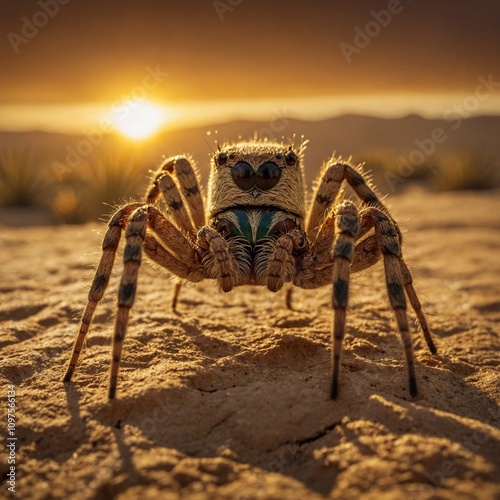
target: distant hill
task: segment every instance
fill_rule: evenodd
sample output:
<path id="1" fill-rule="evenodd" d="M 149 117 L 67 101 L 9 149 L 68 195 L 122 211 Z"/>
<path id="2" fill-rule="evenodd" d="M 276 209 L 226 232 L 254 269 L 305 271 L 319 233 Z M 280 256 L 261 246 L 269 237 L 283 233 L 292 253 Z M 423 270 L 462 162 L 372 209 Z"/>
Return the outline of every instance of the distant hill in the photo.
<path id="1" fill-rule="evenodd" d="M 310 141 L 306 151 L 305 163 L 308 180 L 314 177 L 322 162 L 330 156 L 333 151 L 346 157 L 352 155 L 355 162 L 361 160 L 364 154 L 379 150 L 391 151 L 395 156 L 402 155 L 407 157 L 414 151 L 422 150 L 424 155 L 430 158 L 437 152 L 449 151 L 466 152 L 487 152 L 500 166 L 500 116 L 484 116 L 465 119 L 461 121 L 431 120 L 415 115 L 394 119 L 387 119 L 363 116 L 347 115 L 319 121 L 307 121 L 288 118 L 279 118 L 273 122 L 236 121 L 209 126 L 163 132 L 150 141 L 133 147 L 135 151 L 142 148 L 146 164 L 151 162 L 150 169 L 162 156 L 189 153 L 196 159 L 205 180 L 208 172 L 208 156 L 216 146 L 216 140 L 220 143 L 252 138 L 255 134 L 262 138 L 290 140 L 294 135 L 298 138 L 303 136 Z M 75 147 L 84 137 L 40 132 L 0 132 L 0 148 L 10 145 L 28 149 L 40 149 L 52 159 L 64 162 L 69 147 Z M 123 140 L 113 136 L 106 138 L 103 144 L 95 147 L 95 152 L 105 149 L 121 147 Z"/>
<path id="2" fill-rule="evenodd" d="M 395 155 L 408 155 L 413 151 L 421 149 L 429 157 L 438 152 L 450 151 L 465 152 L 487 151 L 500 165 L 500 116 L 485 116 L 462 120 L 456 130 L 457 122 L 448 122 L 444 120 L 430 120 L 413 115 L 397 119 L 386 119 L 351 115 L 347 115 L 320 121 L 309 121 L 286 119 L 273 123 L 238 121 L 207 127 L 185 130 L 162 135 L 161 140 L 167 154 L 177 154 L 181 152 L 190 151 L 198 160 L 202 160 L 210 150 L 207 142 L 214 148 L 215 138 L 220 142 L 251 138 L 257 132 L 258 137 L 268 137 L 274 126 L 276 139 L 304 136 L 309 142 L 306 152 L 305 162 L 309 178 L 333 152 L 346 157 L 353 155 L 354 161 L 359 161 L 363 154 L 377 150 L 393 151 Z M 439 143 L 432 139 L 433 132 Z M 212 132 L 210 136 L 206 136 L 208 131 Z"/>

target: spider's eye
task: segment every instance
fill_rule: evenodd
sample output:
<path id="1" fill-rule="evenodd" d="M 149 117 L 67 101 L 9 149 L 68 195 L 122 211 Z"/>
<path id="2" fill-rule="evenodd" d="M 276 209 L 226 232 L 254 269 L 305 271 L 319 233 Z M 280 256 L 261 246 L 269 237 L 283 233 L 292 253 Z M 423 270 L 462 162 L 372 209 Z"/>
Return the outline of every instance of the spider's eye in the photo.
<path id="1" fill-rule="evenodd" d="M 278 182 L 281 176 L 281 170 L 275 163 L 271 162 L 267 162 L 262 164 L 259 168 L 256 173 L 256 184 L 259 189 L 265 191 L 270 189 L 274 187 Z"/>
<path id="2" fill-rule="evenodd" d="M 283 154 L 281 153 L 277 153 L 276 155 L 276 159 L 280 160 L 281 158 L 282 160 Z"/>
<path id="3" fill-rule="evenodd" d="M 225 164 L 227 160 L 227 154 L 224 152 L 222 152 L 217 155 L 216 160 L 217 164 L 221 166 Z"/>
<path id="4" fill-rule="evenodd" d="M 247 163 L 242 161 L 238 161 L 231 170 L 232 177 L 234 181 L 239 188 L 243 190 L 249 190 L 253 188 L 255 184 L 255 173 L 251 166 Z"/>
<path id="5" fill-rule="evenodd" d="M 288 166 L 292 166 L 296 164 L 297 160 L 297 155 L 292 151 L 290 151 L 286 154 L 285 159 L 286 163 Z"/>
<path id="6" fill-rule="evenodd" d="M 256 173 L 248 162 L 238 161 L 231 170 L 232 177 L 236 185 L 241 189 L 246 191 L 251 189 L 255 186 L 262 191 L 266 191 L 274 187 L 278 182 L 281 176 L 281 170 L 276 163 L 270 162 L 263 163 Z"/>

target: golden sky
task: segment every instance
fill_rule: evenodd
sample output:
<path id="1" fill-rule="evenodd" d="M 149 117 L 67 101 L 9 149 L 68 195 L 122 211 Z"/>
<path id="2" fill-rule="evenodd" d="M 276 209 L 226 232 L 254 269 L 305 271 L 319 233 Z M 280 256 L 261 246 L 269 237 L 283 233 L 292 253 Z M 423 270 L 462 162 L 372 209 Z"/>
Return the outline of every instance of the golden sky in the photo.
<path id="1" fill-rule="evenodd" d="M 208 113 L 210 103 L 259 101 L 275 108 L 299 101 L 305 106 L 322 99 L 331 102 L 368 102 L 367 98 L 380 98 L 380 114 L 394 100 L 406 100 L 408 109 L 412 102 L 417 113 L 419 98 L 431 110 L 436 98 L 461 100 L 474 93 L 480 76 L 500 83 L 500 2 L 481 0 L 473 2 L 414 0 L 351 1 L 177 0 L 107 1 L 85 0 L 2 1 L 1 9 L 0 80 L 0 112 L 11 113 L 19 109 L 40 111 L 44 106 L 65 106 L 90 110 L 95 105 L 119 103 L 132 98 L 190 107 L 196 114 L 196 103 Z M 491 95 L 481 103 L 485 111 L 500 112 L 499 89 L 492 83 Z"/>

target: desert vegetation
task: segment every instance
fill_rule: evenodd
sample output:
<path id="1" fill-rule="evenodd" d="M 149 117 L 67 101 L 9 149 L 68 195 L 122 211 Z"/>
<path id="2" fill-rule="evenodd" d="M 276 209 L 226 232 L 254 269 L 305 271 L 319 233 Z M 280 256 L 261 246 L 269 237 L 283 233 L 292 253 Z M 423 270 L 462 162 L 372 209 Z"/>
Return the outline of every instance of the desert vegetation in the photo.
<path id="1" fill-rule="evenodd" d="M 142 196 L 147 185 L 149 171 L 157 165 L 153 160 L 150 164 L 125 149 L 114 152 L 97 153 L 84 162 L 79 167 L 59 178 L 55 175 L 50 158 L 44 157 L 42 152 L 10 148 L 4 148 L 0 153 L 0 207 L 5 208 L 19 207 L 43 211 L 53 223 L 77 224 L 95 220 L 110 212 L 111 208 L 128 200 Z M 449 153 L 438 156 L 417 167 L 412 172 L 400 171 L 395 153 L 380 150 L 359 155 L 367 171 L 371 172 L 375 184 L 383 194 L 400 192 L 417 185 L 433 191 L 484 190 L 500 186 L 498 169 L 492 158 L 485 153 L 467 151 L 460 153 Z"/>
<path id="2" fill-rule="evenodd" d="M 79 137 L 45 135 L 35 140 L 17 137 L 0 140 L 0 206 L 5 214 L 13 208 L 42 213 L 48 223 L 75 224 L 96 220 L 110 213 L 115 206 L 129 200 L 142 198 L 149 180 L 149 171 L 155 169 L 165 156 L 190 153 L 197 162 L 204 185 L 208 177 L 209 156 L 215 150 L 217 142 L 229 141 L 252 136 L 267 124 L 235 122 L 219 126 L 219 136 L 208 140 L 207 129 L 195 129 L 160 135 L 145 142 L 135 142 L 111 135 L 83 157 L 68 158 L 67 150 L 75 151 Z M 411 129 L 411 121 L 401 121 L 401 127 L 407 127 L 405 140 L 389 141 L 390 130 L 398 128 L 386 121 L 369 124 L 374 135 L 379 127 L 385 127 L 378 136 L 370 138 L 367 134 L 357 137 L 357 131 L 365 123 L 360 116 L 355 120 L 348 118 L 326 123 L 288 121 L 283 133 L 285 140 L 301 130 L 310 141 L 305 153 L 305 166 L 306 180 L 310 187 L 322 163 L 331 154 L 337 141 L 340 148 L 337 154 L 353 154 L 353 163 L 364 163 L 364 170 L 370 172 L 381 195 L 401 193 L 416 186 L 429 191 L 485 190 L 500 186 L 500 163 L 490 135 L 488 145 L 482 147 L 479 139 L 449 141 L 432 155 L 415 154 L 403 144 L 413 144 L 411 137 L 422 135 L 422 129 Z M 469 123 L 470 127 L 480 129 L 477 124 Z M 281 136 L 268 138 L 281 140 Z"/>

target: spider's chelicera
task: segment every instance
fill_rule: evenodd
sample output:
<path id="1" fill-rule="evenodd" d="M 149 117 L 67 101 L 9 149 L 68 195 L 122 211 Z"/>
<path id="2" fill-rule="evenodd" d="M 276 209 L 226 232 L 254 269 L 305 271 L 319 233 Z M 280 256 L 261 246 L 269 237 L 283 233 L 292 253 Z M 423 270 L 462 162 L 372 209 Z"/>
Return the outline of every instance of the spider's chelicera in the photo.
<path id="1" fill-rule="evenodd" d="M 389 301 L 395 315 L 407 362 L 410 394 L 415 397 L 417 389 L 411 338 L 408 327 L 406 299 L 410 302 L 431 353 L 437 352 L 413 285 L 410 272 L 402 257 L 400 230 L 359 169 L 340 159 L 332 158 L 324 165 L 314 189 L 311 203 L 306 207 L 302 159 L 305 142 L 296 147 L 278 143 L 252 141 L 222 146 L 213 159 L 209 184 L 206 211 L 197 172 L 187 157 L 174 157 L 164 161 L 153 179 L 144 201 L 125 205 L 111 216 L 102 247 L 103 253 L 95 274 L 65 379 L 71 381 L 94 311 L 108 284 L 122 231 L 125 230 L 124 268 L 118 294 L 118 307 L 113 340 L 109 399 L 115 398 L 121 354 L 129 316 L 136 292 L 138 273 L 143 252 L 155 263 L 165 268 L 182 281 L 197 282 L 206 279 L 214 280 L 222 291 L 227 292 L 240 285 L 262 285 L 275 293 L 288 283 L 308 290 L 331 284 L 334 315 L 332 334 L 332 374 L 331 397 L 337 399 L 341 349 L 345 328 L 350 274 L 368 268 L 383 259 Z M 343 182 L 350 185 L 360 200 L 359 208 L 353 202 L 339 200 Z M 157 206 L 160 196 L 165 201 L 165 214 Z M 179 286 L 172 301 L 175 307 Z"/>

